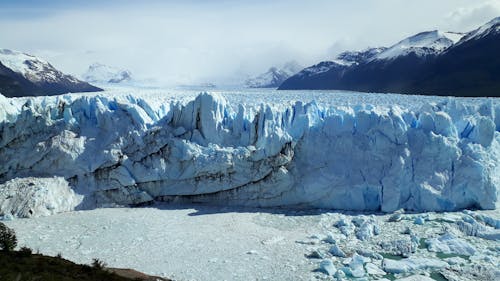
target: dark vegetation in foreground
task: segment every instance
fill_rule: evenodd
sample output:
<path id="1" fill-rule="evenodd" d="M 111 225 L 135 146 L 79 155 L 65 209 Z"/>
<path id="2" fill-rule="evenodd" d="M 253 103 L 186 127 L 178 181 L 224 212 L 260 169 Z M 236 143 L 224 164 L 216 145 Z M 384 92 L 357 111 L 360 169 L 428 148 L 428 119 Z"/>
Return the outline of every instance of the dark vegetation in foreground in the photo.
<path id="1" fill-rule="evenodd" d="M 0 280 L 5 281 L 91 281 L 128 281 L 132 280 L 143 281 L 169 281 L 169 279 L 151 276 L 129 269 L 122 269 L 106 268 L 105 263 L 95 258 L 91 265 L 80 265 L 64 259 L 60 254 L 55 257 L 45 256 L 37 253 L 33 254 L 31 248 L 21 247 L 19 251 L 13 251 L 17 244 L 17 240 L 13 231 L 0 222 Z"/>

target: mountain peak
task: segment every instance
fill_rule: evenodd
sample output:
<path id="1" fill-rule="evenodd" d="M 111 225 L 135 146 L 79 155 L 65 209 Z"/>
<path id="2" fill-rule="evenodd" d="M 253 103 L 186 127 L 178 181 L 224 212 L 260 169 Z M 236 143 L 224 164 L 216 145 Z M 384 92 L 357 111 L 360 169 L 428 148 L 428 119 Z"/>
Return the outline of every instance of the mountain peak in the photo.
<path id="1" fill-rule="evenodd" d="M 434 55 L 439 53 L 450 47 L 460 40 L 464 35 L 464 34 L 452 32 L 444 32 L 436 30 L 421 32 L 406 38 L 393 45 L 386 50 L 374 57 L 374 59 L 380 60 L 395 59 L 395 58 L 413 53 L 418 56 Z"/>
<path id="2" fill-rule="evenodd" d="M 267 72 L 261 74 L 256 77 L 248 79 L 245 83 L 247 87 L 254 88 L 268 88 L 279 87 L 283 81 L 284 81 L 301 70 L 303 68 L 295 61 L 289 61 L 285 63 L 281 68 L 274 66 L 269 68 Z"/>
<path id="3" fill-rule="evenodd" d="M 500 31 L 500 17 L 496 17 L 485 24 L 474 30 L 470 32 L 465 36 L 462 39 L 459 43 L 460 44 L 467 41 L 481 38 L 489 34 L 494 33 L 499 33 Z"/>
<path id="4" fill-rule="evenodd" d="M 8 96 L 46 95 L 51 95 L 72 92 L 77 92 L 100 91 L 100 89 L 81 81 L 70 75 L 65 74 L 54 67 L 48 62 L 35 56 L 20 52 L 7 49 L 0 49 L 0 77 L 2 82 L 0 85 L 0 92 Z"/>
<path id="5" fill-rule="evenodd" d="M 10 69 L 15 72 L 20 74 L 27 79 L 33 82 L 40 82 L 44 80 L 55 80 L 59 76 L 63 75 L 60 71 L 56 70 L 51 64 L 46 61 L 31 55 L 20 52 L 7 49 L 0 49 L 0 62 L 6 67 Z"/>
<path id="6" fill-rule="evenodd" d="M 115 68 L 98 62 L 95 62 L 89 66 L 86 72 L 82 76 L 84 80 L 88 82 L 101 83 L 115 83 L 130 82 L 132 79 L 132 73 L 128 70 Z"/>

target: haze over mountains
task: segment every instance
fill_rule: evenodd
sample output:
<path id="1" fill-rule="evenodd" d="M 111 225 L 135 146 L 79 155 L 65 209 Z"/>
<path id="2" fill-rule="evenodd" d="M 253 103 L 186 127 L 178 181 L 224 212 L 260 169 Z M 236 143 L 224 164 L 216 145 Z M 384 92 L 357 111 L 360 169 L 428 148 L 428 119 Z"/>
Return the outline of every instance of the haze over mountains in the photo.
<path id="1" fill-rule="evenodd" d="M 324 61 L 305 69 L 283 82 L 279 89 L 283 90 L 298 89 L 333 89 L 369 92 L 385 92 L 438 95 L 473 96 L 500 96 L 500 58 L 497 53 L 500 48 L 500 16 L 477 29 L 465 34 L 448 32 L 434 31 L 423 32 L 407 38 L 388 48 L 373 48 L 358 52 L 345 52 L 341 54 L 333 61 Z"/>
<path id="2" fill-rule="evenodd" d="M 370 48 L 360 51 L 347 51 L 340 54 L 333 60 L 325 61 L 303 69 L 296 61 L 290 61 L 279 67 L 272 67 L 266 72 L 242 82 L 245 87 L 256 88 L 278 88 L 282 90 L 317 89 L 330 89 L 369 92 L 386 92 L 432 95 L 477 96 L 500 96 L 500 58 L 497 53 L 500 48 L 500 16 L 468 33 L 433 31 L 422 32 L 404 39 L 389 47 Z M 56 69 L 48 62 L 34 56 L 11 50 L 1 49 L 0 54 L 0 93 L 7 97 L 24 96 L 53 95 L 71 92 L 89 92 L 102 90 L 88 83 L 109 84 L 129 84 L 134 80 L 129 70 L 115 68 L 99 63 L 93 63 L 82 77 L 86 82 L 79 80 Z"/>
<path id="3" fill-rule="evenodd" d="M 252 78 L 247 79 L 245 82 L 245 86 L 251 88 L 276 88 L 280 86 L 284 81 L 293 75 L 299 72 L 299 71 L 304 68 L 295 61 L 289 61 L 281 67 L 271 67 L 268 71 L 257 76 Z"/>
<path id="4" fill-rule="evenodd" d="M 120 69 L 113 67 L 100 63 L 94 63 L 88 67 L 87 71 L 81 77 L 86 81 L 92 83 L 110 83 L 115 84 L 131 82 L 133 80 L 131 71 L 124 69 Z"/>

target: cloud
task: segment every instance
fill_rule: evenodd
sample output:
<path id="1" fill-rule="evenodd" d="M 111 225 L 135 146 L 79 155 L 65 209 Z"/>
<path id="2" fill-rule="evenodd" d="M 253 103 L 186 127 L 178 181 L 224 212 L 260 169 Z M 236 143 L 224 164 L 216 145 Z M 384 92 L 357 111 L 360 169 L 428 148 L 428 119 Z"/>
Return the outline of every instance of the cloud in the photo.
<path id="1" fill-rule="evenodd" d="M 470 0 L 431 0 L 411 1 L 393 0 L 377 1 L 373 0 L 333 1 L 326 0 L 308 1 L 288 0 L 266 1 L 262 0 L 248 1 L 199 1 L 195 0 L 179 1 L 71 1 L 32 1 L 28 4 L 15 6 L 26 1 L 11 1 L 7 7 L 0 0 L 0 48 L 10 48 L 42 56 L 62 70 L 75 74 L 82 74 L 91 63 L 99 62 L 120 68 L 130 69 L 135 75 L 144 78 L 153 77 L 166 83 L 195 83 L 211 81 L 233 81 L 265 71 L 271 66 L 280 65 L 293 59 L 306 66 L 331 58 L 338 53 L 345 50 L 391 45 L 405 37 L 424 30 L 457 26 L 458 31 L 467 30 L 487 21 L 498 7 L 498 1 L 477 1 L 475 6 L 470 6 Z"/>
<path id="2" fill-rule="evenodd" d="M 500 16 L 500 1 L 496 0 L 497 1 L 489 1 L 482 3 L 476 3 L 473 5 L 465 7 L 461 7 L 453 11 L 446 16 L 446 20 L 450 23 L 448 25 L 455 30 L 460 31 L 471 31 L 479 26 L 484 24 L 488 21 L 496 17 Z"/>

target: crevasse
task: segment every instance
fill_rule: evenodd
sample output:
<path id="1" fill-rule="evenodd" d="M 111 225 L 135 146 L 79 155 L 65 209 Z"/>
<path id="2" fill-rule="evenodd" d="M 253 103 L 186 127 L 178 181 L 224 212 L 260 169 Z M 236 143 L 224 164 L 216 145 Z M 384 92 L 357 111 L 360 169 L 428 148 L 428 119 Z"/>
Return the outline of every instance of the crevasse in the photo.
<path id="1" fill-rule="evenodd" d="M 221 95 L 203 93 L 187 104 L 173 103 L 153 107 L 145 100 L 129 96 L 127 102 L 103 96 L 82 96 L 72 99 L 62 98 L 36 103 L 29 99 L 22 105 L 0 96 L 0 185 L 17 178 L 60 176 L 65 178 L 71 188 L 85 199 L 76 207 L 81 209 L 115 205 L 138 205 L 155 201 L 198 202 L 223 205 L 260 206 L 281 206 L 303 208 L 329 208 L 345 210 L 365 210 L 390 212 L 402 208 L 417 211 L 448 211 L 466 208 L 495 209 L 500 181 L 500 105 L 488 101 L 480 105 L 473 105 L 452 99 L 436 104 L 426 104 L 417 110 L 368 106 L 338 107 L 319 107 L 314 102 L 305 104 L 298 102 L 284 109 L 270 106 L 252 107 L 230 105 Z"/>

